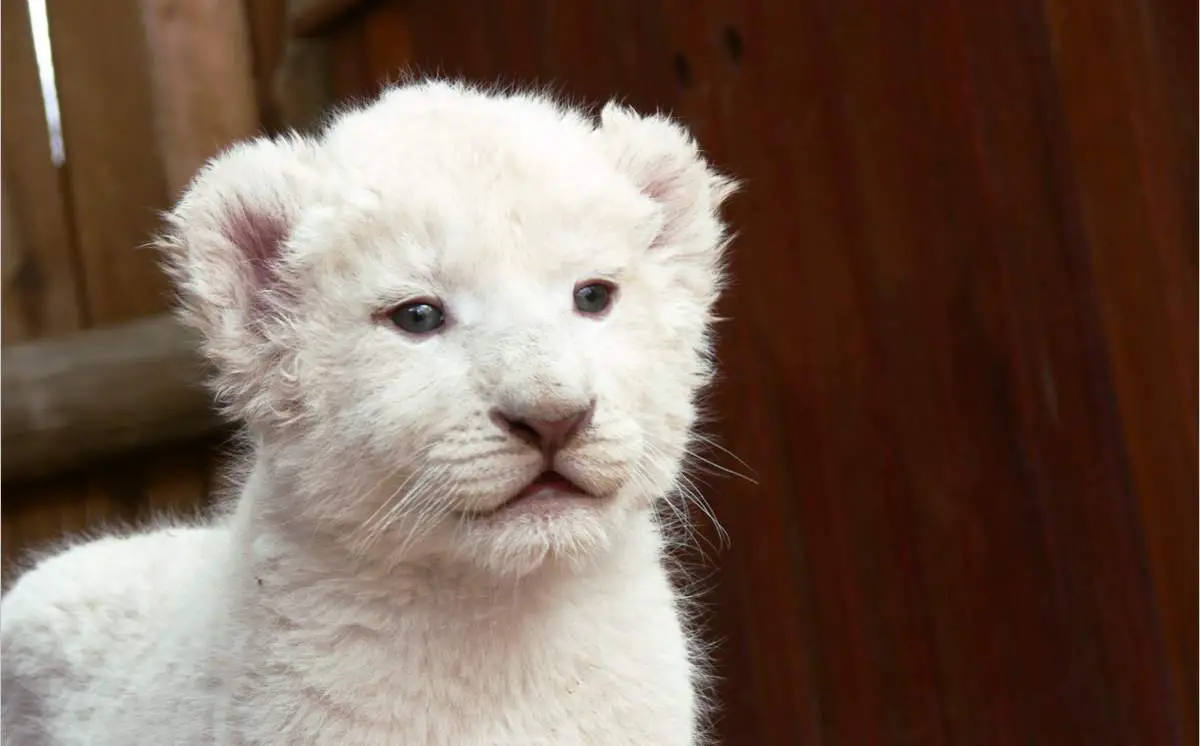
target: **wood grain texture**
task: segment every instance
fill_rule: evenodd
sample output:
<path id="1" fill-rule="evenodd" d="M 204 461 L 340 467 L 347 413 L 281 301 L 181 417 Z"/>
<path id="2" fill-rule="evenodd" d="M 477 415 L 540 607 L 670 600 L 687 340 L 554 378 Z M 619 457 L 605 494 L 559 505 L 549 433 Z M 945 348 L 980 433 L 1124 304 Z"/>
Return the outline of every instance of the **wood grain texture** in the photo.
<path id="1" fill-rule="evenodd" d="M 317 36 L 331 32 L 336 25 L 344 20 L 367 2 L 363 0 L 290 0 L 287 16 L 289 30 L 294 36 L 301 37 Z"/>
<path id="2" fill-rule="evenodd" d="M 260 122 L 248 23 L 242 3 L 201 0 L 140 0 L 148 50 L 148 63 L 151 74 L 153 108 L 164 171 L 171 201 L 179 196 L 202 164 L 230 144 L 257 134 Z"/>
<path id="3" fill-rule="evenodd" d="M 37 555 L 58 546 L 64 539 L 101 529 L 125 518 L 125 513 L 119 505 L 102 496 L 87 495 L 84 488 L 77 479 L 68 478 L 38 485 L 36 499 L 21 501 L 22 507 L 18 509 L 7 505 L 4 509 L 2 531 L 2 546 L 5 583 L 34 561 Z M 4 498 L 6 502 L 16 496 L 7 490 Z"/>
<path id="4" fill-rule="evenodd" d="M 1177 709 L 1196 708 L 1197 690 L 1196 459 L 1198 447 L 1196 418 L 1182 414 L 1197 412 L 1197 266 L 1196 131 L 1194 123 L 1185 137 L 1164 137 L 1174 125 L 1172 108 L 1184 71 L 1154 56 L 1174 19 L 1161 4 L 1101 2 L 1077 7 L 1055 0 L 1043 3 L 1049 49 L 1053 51 L 1061 92 L 1059 115 L 1065 144 L 1063 160 L 1074 176 L 1075 194 L 1064 208 L 1089 247 L 1097 300 L 1116 397 L 1116 414 L 1127 436 L 1127 474 L 1145 532 L 1145 552 L 1156 595 L 1162 602 L 1163 650 L 1171 664 L 1172 691 Z M 1195 718 L 1180 735 L 1184 743 L 1197 741 Z M 1190 28 L 1196 28 L 1196 5 L 1191 3 Z M 1097 46 L 1109 51 L 1100 57 L 1091 53 Z"/>
<path id="5" fill-rule="evenodd" d="M 198 355 L 198 339 L 166 315 L 5 348 L 2 385 L 2 430 L 3 478 L 6 484 L 77 468 L 92 461 L 166 443 L 186 442 L 213 431 L 218 425 L 209 394 L 202 385 L 204 369 Z"/>
<path id="6" fill-rule="evenodd" d="M 362 98 L 376 94 L 381 86 L 398 81 L 405 74 L 418 71 L 410 70 L 415 58 L 411 33 L 413 21 L 411 14 L 419 8 L 405 4 L 389 4 L 374 10 L 369 24 L 346 24 L 331 37 L 331 53 L 337 87 L 342 91 L 341 100 L 348 98 Z M 431 34 L 441 27 L 434 25 Z M 442 4 L 438 8 L 445 8 L 450 4 Z"/>
<path id="7" fill-rule="evenodd" d="M 282 4 L 282 28 L 277 31 L 261 30 L 257 36 L 266 38 L 277 32 L 280 37 L 279 59 L 269 79 L 259 83 L 269 85 L 277 111 L 279 128 L 306 131 L 318 129 L 323 123 L 330 102 L 341 98 L 336 90 L 336 72 L 331 69 L 330 47 L 336 43 L 331 40 L 339 30 L 348 28 L 355 32 L 361 32 L 360 26 L 352 23 L 336 24 L 323 35 L 296 35 L 291 22 L 310 11 L 316 4 L 307 0 L 285 0 Z M 259 75 L 266 75 L 268 71 L 260 68 Z M 348 4 L 342 8 L 348 13 L 351 9 Z"/>
<path id="8" fill-rule="evenodd" d="M 52 550 L 66 540 L 76 540 L 111 530 L 123 531 L 171 520 L 192 520 L 215 505 L 217 463 L 228 458 L 219 440 L 205 440 L 185 448 L 151 449 L 106 462 L 104 470 L 59 474 L 35 484 L 5 487 L 2 532 L 3 577 L 6 584 L 41 553 Z"/>
<path id="9" fill-rule="evenodd" d="M 60 172 L 52 162 L 46 114 L 42 98 L 27 6 L 25 0 L 2 0 L 0 24 L 2 59 L 0 63 L 0 95 L 3 99 L 0 116 L 3 157 L 3 259 L 3 342 L 10 343 L 78 329 L 84 322 L 79 275 L 72 241 L 65 185 Z"/>
<path id="10" fill-rule="evenodd" d="M 739 232 L 719 351 L 724 377 L 714 396 L 719 441 L 748 462 L 759 485 L 722 479 L 708 488 L 733 545 L 721 554 L 707 623 L 718 647 L 722 744 L 1176 744 L 1196 738 L 1196 360 L 1195 35 L 1195 7 L 1172 3 L 1060 0 L 902 2 L 883 14 L 867 0 L 652 2 L 452 2 L 376 2 L 360 22 L 338 28 L 332 63 L 342 95 L 362 95 L 403 66 L 473 79 L 549 84 L 570 98 L 616 97 L 683 116 L 716 162 L 746 181 L 729 214 Z M 713 571 L 698 551 L 691 564 Z"/>
<path id="11" fill-rule="evenodd" d="M 6 574 L 14 557 L 59 535 L 143 521 L 166 511 L 188 514 L 207 503 L 212 464 L 209 452 L 190 443 L 218 427 L 207 395 L 202 389 L 194 339 L 167 319 L 149 319 L 118 327 L 111 323 L 161 309 L 166 303 L 165 283 L 152 252 L 141 248 L 158 224 L 157 213 L 187 182 L 201 162 L 232 141 L 254 134 L 259 124 L 246 22 L 239 3 L 148 0 L 107 4 L 52 3 L 49 10 L 68 153 L 63 185 L 70 202 L 59 227 L 81 220 L 80 253 L 88 284 L 80 289 L 84 309 L 106 327 L 78 337 L 64 336 L 30 347 L 7 347 L 4 358 L 4 553 Z M 9 116 L 35 103 L 40 117 L 40 94 L 30 85 L 11 98 L 6 83 L 4 169 L 25 155 L 10 137 Z M 10 248 L 27 243 L 23 233 L 14 241 L 5 220 L 5 270 L 8 277 Z M 5 81 L 10 79 L 8 34 L 10 5 L 5 5 Z M 38 147 L 45 152 L 45 124 L 40 120 Z M 4 210 L 10 212 L 10 189 L 4 189 Z M 21 341 L 6 333 L 5 343 Z"/>
<path id="12" fill-rule="evenodd" d="M 99 3 L 48 0 L 47 5 L 61 112 L 75 228 L 84 272 L 90 323 L 112 324 L 165 309 L 168 300 L 167 285 L 153 252 L 143 248 L 159 224 L 157 212 L 167 207 L 167 187 L 155 117 L 146 38 L 138 2 L 127 1 Z"/>
<path id="13" fill-rule="evenodd" d="M 284 49 L 287 38 L 285 19 L 287 0 L 242 0 L 243 10 L 248 26 L 253 63 L 253 79 L 262 126 L 269 132 L 278 131 L 282 124 L 281 106 L 276 88 L 276 81 L 284 55 Z"/>

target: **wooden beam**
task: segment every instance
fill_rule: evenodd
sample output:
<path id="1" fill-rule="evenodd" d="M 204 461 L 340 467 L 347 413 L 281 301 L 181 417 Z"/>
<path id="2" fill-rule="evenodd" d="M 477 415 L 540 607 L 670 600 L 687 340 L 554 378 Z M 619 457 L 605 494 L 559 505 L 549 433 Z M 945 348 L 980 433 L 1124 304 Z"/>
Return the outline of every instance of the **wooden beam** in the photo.
<path id="1" fill-rule="evenodd" d="M 195 439 L 216 429 L 221 424 L 203 384 L 204 366 L 198 355 L 198 338 L 166 314 L 120 325 L 9 346 L 4 348 L 0 397 L 0 453 L 4 484 L 66 471 L 103 457 L 150 446 Z"/>

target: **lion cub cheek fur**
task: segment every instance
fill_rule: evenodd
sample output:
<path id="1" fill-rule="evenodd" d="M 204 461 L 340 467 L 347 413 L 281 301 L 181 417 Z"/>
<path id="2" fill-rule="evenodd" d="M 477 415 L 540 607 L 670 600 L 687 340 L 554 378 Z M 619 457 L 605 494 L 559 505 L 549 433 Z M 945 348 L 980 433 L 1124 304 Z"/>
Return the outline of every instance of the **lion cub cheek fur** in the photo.
<path id="1" fill-rule="evenodd" d="M 4 743 L 127 744 L 680 744 L 700 743 L 703 719 L 700 647 L 688 638 L 680 597 L 663 566 L 667 541 L 658 508 L 673 496 L 696 418 L 697 397 L 713 375 L 709 330 L 720 285 L 725 232 L 717 210 L 733 186 L 709 167 L 686 132 L 669 120 L 608 105 L 596 121 L 538 95 L 492 93 L 446 82 L 399 86 L 369 105 L 337 116 L 319 137 L 255 141 L 234 147 L 204 168 L 172 214 L 163 245 L 186 323 L 201 331 L 221 406 L 245 425 L 252 451 L 236 501 L 207 523 L 101 537 L 45 557 L 15 582 L 0 607 Z M 599 499 L 552 515 L 524 514 L 507 520 L 464 518 L 494 509 L 546 468 L 545 455 L 496 426 L 495 410 L 550 420 L 587 406 L 595 413 L 553 466 Z M 446 326 L 425 338 L 408 335 L 388 324 L 388 310 L 416 298 L 444 305 Z M 618 290 L 612 310 L 592 319 L 572 308 L 574 287 L 600 278 Z"/>

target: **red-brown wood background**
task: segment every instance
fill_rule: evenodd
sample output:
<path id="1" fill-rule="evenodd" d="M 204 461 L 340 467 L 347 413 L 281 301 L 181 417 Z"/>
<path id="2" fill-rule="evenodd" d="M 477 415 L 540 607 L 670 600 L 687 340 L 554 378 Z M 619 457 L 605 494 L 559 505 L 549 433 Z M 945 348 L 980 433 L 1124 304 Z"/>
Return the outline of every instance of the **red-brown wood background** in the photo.
<path id="1" fill-rule="evenodd" d="M 342 100 L 368 95 L 403 69 L 553 87 L 569 97 L 596 102 L 615 96 L 643 110 L 666 109 L 688 121 L 715 162 L 746 182 L 728 213 L 735 227 L 734 288 L 724 302 L 714 433 L 752 469 L 756 483 L 712 477 L 706 490 L 731 541 L 698 557 L 718 659 L 719 734 L 722 744 L 1163 745 L 1197 742 L 1197 149 L 1196 4 L 1179 0 L 504 0 L 294 0 L 311 59 L 324 60 L 330 84 L 300 94 Z M 4 511 L 4 558 L 37 540 L 111 518 L 135 519 L 166 505 L 194 506 L 209 483 L 207 450 L 146 454 L 8 495 Z M 75 220 L 114 233 L 109 260 L 84 262 L 92 305 L 96 278 L 142 276 L 147 260 L 123 252 L 146 228 L 140 209 L 165 206 L 163 174 L 140 180 L 147 197 L 119 214 L 81 209 L 112 193 L 87 184 L 117 172 L 86 164 L 115 150 L 74 145 L 81 133 L 110 133 L 135 148 L 148 140 L 123 124 L 131 107 L 89 107 L 89 91 L 122 83 L 77 51 L 101 26 L 65 23 L 84 7 L 54 0 L 50 16 L 66 29 L 54 42 L 65 111 Z M 290 123 L 272 80 L 288 46 L 283 0 L 243 0 L 252 33 L 260 118 L 269 129 Z M 36 95 L 27 63 L 20 77 L 8 58 L 32 59 L 5 36 L 5 135 L 36 129 L 37 111 L 11 107 L 19 82 Z M 137 8 L 123 0 L 121 34 L 91 40 L 134 67 Z M 161 310 L 164 297 L 114 282 L 110 300 L 146 304 L 114 315 Z M 94 311 L 43 316 L 71 328 L 109 317 Z M 7 22 L 25 0 L 3 0 Z M 711 458 L 743 472 L 747 469 L 718 451 Z M 9 126 L 24 111 L 30 127 Z"/>
<path id="2" fill-rule="evenodd" d="M 335 95 L 363 96 L 403 68 L 489 81 L 541 82 L 588 102 L 617 96 L 644 110 L 667 109 L 686 119 L 716 162 L 746 182 L 728 214 L 739 232 L 720 350 L 725 379 L 717 393 L 718 435 L 753 468 L 758 486 L 732 479 L 712 480 L 709 492 L 732 544 L 719 554 L 710 603 L 721 673 L 719 731 L 725 744 L 1179 744 L 1196 742 L 1197 377 L 1196 4 L 1107 0 L 800 0 L 445 2 L 382 2 L 343 21 L 332 33 Z"/>

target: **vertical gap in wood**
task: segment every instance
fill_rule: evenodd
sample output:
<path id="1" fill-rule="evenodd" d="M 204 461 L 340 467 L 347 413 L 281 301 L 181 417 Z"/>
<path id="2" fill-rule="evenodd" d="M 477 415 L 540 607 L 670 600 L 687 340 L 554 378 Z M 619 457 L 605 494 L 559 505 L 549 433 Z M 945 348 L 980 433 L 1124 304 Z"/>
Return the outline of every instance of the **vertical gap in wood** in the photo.
<path id="1" fill-rule="evenodd" d="M 45 62 L 49 68 L 54 84 L 55 107 L 58 114 L 58 141 L 62 154 L 61 163 L 55 164 L 55 171 L 64 209 L 64 226 L 68 240 L 68 255 L 72 271 L 75 276 L 74 290 L 81 326 L 89 329 L 93 324 L 93 316 L 89 300 L 88 278 L 77 226 L 74 192 L 71 186 L 69 154 L 66 150 L 64 112 L 61 103 L 59 77 L 61 70 L 60 65 L 54 64 L 53 45 L 54 26 L 45 0 L 39 0 L 46 27 L 45 51 L 48 58 Z M 42 103 L 46 118 L 47 139 L 51 140 L 50 119 L 45 87 L 41 87 L 43 99 Z M 43 61 L 39 56 L 38 61 L 40 84 L 42 72 L 41 67 Z M 29 33 L 33 34 L 33 26 L 31 21 Z M 53 145 L 51 145 L 51 155 L 53 158 Z M 33 41 L 37 49 L 37 39 Z"/>
<path id="2" fill-rule="evenodd" d="M 77 300 L 77 276 L 72 271 L 71 249 L 62 214 L 68 209 L 58 183 L 59 169 L 55 166 L 33 28 L 26 1 L 3 3 L 3 125 L 4 189 L 6 220 L 4 246 L 4 341 L 8 343 L 80 329 L 83 319 Z"/>
<path id="3" fill-rule="evenodd" d="M 82 246 L 80 242 L 76 214 L 76 208 L 69 170 L 70 162 L 65 157 L 63 162 L 56 170 L 57 181 L 64 207 L 64 226 L 68 240 L 69 249 L 68 253 L 71 269 L 76 279 L 74 284 L 75 298 L 82 328 L 90 328 L 94 323 L 92 310 L 89 301 L 89 286 Z"/>
<path id="4" fill-rule="evenodd" d="M 45 130 L 52 162 L 59 167 L 65 159 L 65 143 L 62 137 L 61 116 L 57 93 L 57 85 L 53 55 L 50 46 L 50 30 L 45 0 L 25 0 L 28 24 L 27 32 L 31 35 L 38 78 L 38 83 L 45 125 Z M 58 126 L 56 131 L 52 126 L 51 103 L 55 111 Z M 44 77 L 49 74 L 52 86 L 50 90 L 46 89 Z M 40 24 L 33 21 L 35 16 L 40 20 Z M 55 163 L 56 148 L 59 152 Z M 39 12 L 35 14 L 35 7 Z M 44 31 L 44 35 L 37 32 Z"/>
<path id="5" fill-rule="evenodd" d="M 165 308 L 168 283 L 153 255 L 140 248 L 158 227 L 155 211 L 166 206 L 168 192 L 154 117 L 147 40 L 137 3 L 103 5 L 53 0 L 47 3 L 65 144 L 68 153 L 75 235 L 87 277 L 88 307 L 93 325 L 115 323 Z"/>
<path id="6" fill-rule="evenodd" d="M 79 233 L 76 217 L 76 205 L 74 201 L 74 192 L 71 186 L 71 164 L 66 147 L 64 116 L 59 92 L 62 88 L 58 79 L 62 67 L 54 64 L 54 25 L 50 20 L 49 10 L 45 0 L 39 0 L 46 29 L 46 61 L 54 80 L 54 106 L 58 111 L 59 126 L 58 139 L 62 154 L 62 161 L 54 166 L 64 209 L 64 226 L 66 230 L 71 270 L 76 278 L 74 289 L 79 310 L 79 323 L 86 329 L 92 325 L 91 305 L 88 301 L 88 273 L 84 268 L 83 247 L 79 245 Z M 50 138 L 50 115 L 46 95 L 46 89 L 42 88 L 42 107 L 46 112 L 46 135 Z M 41 82 L 41 70 L 42 60 L 38 58 L 38 82 Z M 30 34 L 34 31 L 30 23 Z M 53 144 L 50 153 L 53 158 Z"/>

